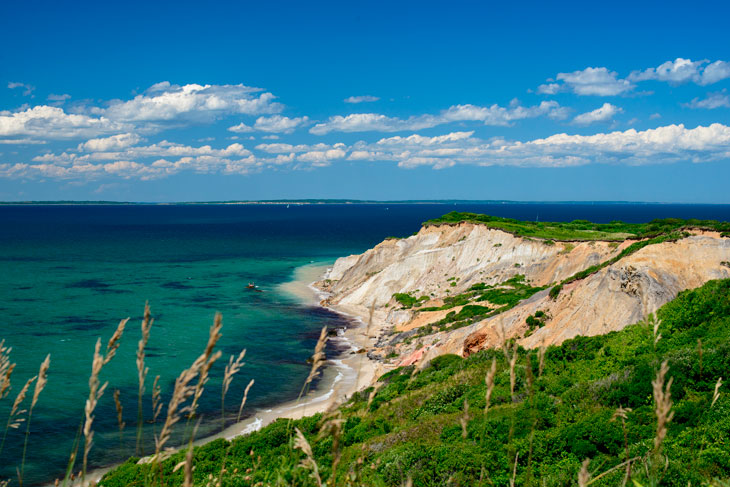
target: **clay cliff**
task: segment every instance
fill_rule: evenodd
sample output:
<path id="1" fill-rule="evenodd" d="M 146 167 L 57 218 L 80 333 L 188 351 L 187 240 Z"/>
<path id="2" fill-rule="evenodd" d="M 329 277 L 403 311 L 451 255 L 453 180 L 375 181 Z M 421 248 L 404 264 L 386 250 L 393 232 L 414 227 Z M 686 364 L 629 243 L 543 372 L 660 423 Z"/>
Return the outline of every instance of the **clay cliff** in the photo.
<path id="1" fill-rule="evenodd" d="M 552 287 L 580 271 L 616 258 L 632 241 L 559 242 L 518 236 L 479 224 L 461 223 L 424 227 L 416 235 L 402 239 L 388 239 L 362 254 L 340 258 L 317 285 L 330 296 L 322 303 L 337 310 L 358 316 L 370 322 L 367 333 L 374 338 L 369 354 L 395 365 L 422 363 L 439 354 L 454 353 L 466 356 L 484 348 L 498 346 L 506 339 L 514 338 L 523 346 L 529 348 L 559 343 L 579 335 L 597 335 L 620 329 L 645 318 L 683 290 L 700 286 L 711 279 L 730 278 L 730 240 L 716 232 L 689 230 L 676 240 L 649 245 L 581 279 L 565 284 L 559 293 L 549 293 Z M 485 297 L 504 290 L 508 293 L 524 293 L 525 298 L 509 306 L 491 303 Z M 466 311 L 477 311 L 475 317 L 458 320 L 463 306 L 470 306 Z M 415 304 L 395 299 L 398 292 L 414 299 Z M 480 295 L 483 290 L 491 290 L 492 294 Z M 482 309 L 489 312 L 479 316 Z"/>

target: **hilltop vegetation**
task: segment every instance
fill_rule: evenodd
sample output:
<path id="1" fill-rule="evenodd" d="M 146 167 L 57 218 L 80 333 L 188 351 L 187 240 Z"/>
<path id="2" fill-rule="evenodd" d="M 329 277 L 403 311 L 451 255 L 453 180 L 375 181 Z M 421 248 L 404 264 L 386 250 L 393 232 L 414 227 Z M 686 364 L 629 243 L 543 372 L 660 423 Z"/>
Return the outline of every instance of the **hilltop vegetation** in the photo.
<path id="1" fill-rule="evenodd" d="M 507 486 L 726 485 L 730 474 L 730 401 L 720 379 L 730 372 L 730 280 L 720 280 L 683 293 L 659 310 L 656 318 L 603 336 L 579 337 L 546 349 L 528 351 L 505 342 L 500 349 L 487 349 L 465 359 L 452 355 L 440 356 L 419 372 L 411 367 L 398 368 L 381 377 L 375 388 L 362 391 L 336 411 L 295 421 L 280 420 L 255 433 L 229 441 L 218 440 L 193 450 L 194 485 L 399 486 L 411 481 L 414 486 Z M 156 485 L 182 486 L 184 468 L 173 471 L 186 459 L 183 451 L 162 463 L 159 471 L 150 472 L 151 465 L 138 465 L 134 458 L 107 475 L 100 484 L 109 487 Z"/>
<path id="2" fill-rule="evenodd" d="M 647 223 L 634 224 L 617 221 L 605 224 L 592 223 L 586 220 L 577 220 L 570 222 L 533 222 L 466 212 L 451 212 L 441 217 L 423 222 L 424 226 L 465 222 L 485 225 L 489 227 L 503 230 L 518 236 L 539 238 L 548 240 L 569 241 L 588 241 L 592 240 L 613 241 L 622 241 L 628 238 L 635 239 L 651 238 L 677 232 L 690 228 L 712 230 L 726 233 L 730 233 L 730 223 L 711 220 L 701 220 L 693 219 L 685 220 L 673 218 L 665 219 L 657 219 Z"/>

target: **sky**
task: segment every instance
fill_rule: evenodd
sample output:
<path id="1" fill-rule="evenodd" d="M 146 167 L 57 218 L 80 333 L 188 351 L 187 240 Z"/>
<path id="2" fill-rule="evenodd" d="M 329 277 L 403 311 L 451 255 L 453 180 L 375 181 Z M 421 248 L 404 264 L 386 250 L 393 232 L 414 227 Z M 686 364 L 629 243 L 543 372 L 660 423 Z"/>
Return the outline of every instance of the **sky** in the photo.
<path id="1" fill-rule="evenodd" d="M 385 200 L 448 199 L 546 201 L 630 201 L 730 203 L 730 4 L 726 2 L 525 2 L 356 2 L 133 2 L 29 2 L 1 2 L 0 8 L 0 200 L 203 201 L 320 198 Z"/>

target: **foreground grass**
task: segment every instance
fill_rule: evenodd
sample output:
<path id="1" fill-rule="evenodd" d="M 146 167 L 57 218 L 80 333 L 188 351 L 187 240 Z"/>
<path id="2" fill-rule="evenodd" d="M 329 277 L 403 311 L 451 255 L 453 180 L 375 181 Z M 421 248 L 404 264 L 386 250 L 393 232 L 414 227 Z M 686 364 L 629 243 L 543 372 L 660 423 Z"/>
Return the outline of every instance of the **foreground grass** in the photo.
<path id="1" fill-rule="evenodd" d="M 602 336 L 577 338 L 545 350 L 522 350 L 505 343 L 502 350 L 485 350 L 466 359 L 451 355 L 437 358 L 423 371 L 400 367 L 380 378 L 377 388 L 360 392 L 337 411 L 293 421 L 279 420 L 260 431 L 231 441 L 217 440 L 192 451 L 193 485 L 398 486 L 412 482 L 414 486 L 475 485 L 573 486 L 660 485 L 674 486 L 727 485 L 716 479 L 730 479 L 730 403 L 721 381 L 730 371 L 730 280 L 711 281 L 701 288 L 685 292 L 659 310 L 657 319 Z M 149 466 L 139 465 L 132 459 L 103 478 L 101 484 L 108 487 L 149 485 Z M 184 457 L 184 451 L 159 464 L 160 474 L 155 476 L 155 485 L 182 485 Z M 663 360 L 669 365 L 665 377 L 658 371 Z"/>
<path id="2" fill-rule="evenodd" d="M 693 228 L 718 231 L 724 233 L 730 233 L 730 223 L 711 220 L 701 220 L 693 219 L 685 220 L 672 218 L 668 219 L 659 219 L 646 223 L 634 224 L 617 221 L 605 224 L 598 224 L 583 220 L 577 220 L 570 222 L 533 222 L 465 212 L 451 212 L 438 218 L 429 220 L 422 224 L 426 226 L 465 222 L 481 224 L 508 232 L 518 236 L 561 241 L 589 241 L 593 240 L 610 241 L 622 241 L 628 238 L 635 239 L 651 238 L 680 231 L 684 229 Z"/>

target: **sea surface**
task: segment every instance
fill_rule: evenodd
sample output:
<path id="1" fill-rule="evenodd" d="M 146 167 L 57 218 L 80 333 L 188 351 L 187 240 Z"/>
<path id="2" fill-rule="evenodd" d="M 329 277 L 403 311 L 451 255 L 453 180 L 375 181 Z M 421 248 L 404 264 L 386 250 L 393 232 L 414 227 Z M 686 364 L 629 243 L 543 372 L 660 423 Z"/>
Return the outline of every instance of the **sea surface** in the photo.
<path id="1" fill-rule="evenodd" d="M 226 399 L 229 421 L 235 414 L 247 382 L 255 378 L 246 409 L 264 408 L 297 397 L 309 369 L 307 362 L 322 326 L 346 326 L 343 317 L 306 303 L 284 289 L 299 267 L 311 264 L 331 264 L 339 256 L 362 252 L 389 236 L 407 236 L 417 231 L 422 221 L 453 211 L 471 211 L 529 220 L 552 221 L 575 220 L 642 222 L 667 217 L 730 220 L 730 205 L 581 204 L 498 204 L 412 204 L 238 205 L 0 206 L 0 339 L 13 348 L 11 356 L 16 365 L 10 397 L 0 401 L 0 432 L 4 431 L 10 406 L 25 380 L 35 375 L 45 355 L 52 354 L 48 382 L 33 413 L 24 470 L 25 486 L 39 485 L 62 476 L 83 418 L 94 344 L 100 336 L 105 345 L 120 319 L 130 317 L 118 354 L 104 369 L 101 379 L 110 383 L 96 410 L 94 446 L 89 459 L 94 467 L 116 463 L 134 454 L 137 393 L 135 353 L 144 301 L 149 301 L 155 319 L 147 349 L 148 374 L 144 418 L 151 418 L 149 394 L 154 377 L 159 374 L 164 402 L 168 401 L 176 376 L 202 352 L 216 310 L 223 314 L 222 358 L 213 369 L 199 408 L 204 421 L 199 435 L 208 435 L 220 427 L 220 378 L 229 356 L 246 349 L 245 367 L 234 380 Z M 14 478 L 21 463 L 26 424 L 9 432 L 0 459 L 0 478 Z M 119 435 L 113 395 L 119 389 L 126 429 Z M 161 426 L 144 423 L 144 452 L 154 450 L 153 435 Z M 255 282 L 262 292 L 246 290 L 247 282 Z"/>

